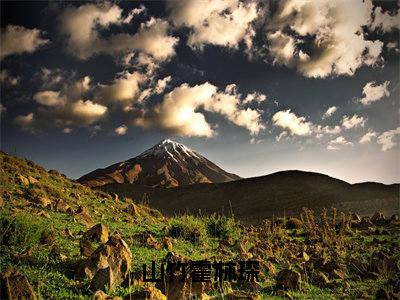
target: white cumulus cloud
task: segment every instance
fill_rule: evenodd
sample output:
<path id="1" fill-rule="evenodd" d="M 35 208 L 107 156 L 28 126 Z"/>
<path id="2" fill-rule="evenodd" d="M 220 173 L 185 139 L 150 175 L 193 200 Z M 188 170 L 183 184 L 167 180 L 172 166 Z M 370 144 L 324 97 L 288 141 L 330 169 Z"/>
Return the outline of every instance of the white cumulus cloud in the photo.
<path id="1" fill-rule="evenodd" d="M 363 127 L 365 124 L 367 120 L 367 119 L 361 116 L 359 116 L 356 114 L 355 113 L 352 117 L 346 116 L 348 115 L 343 116 L 342 122 L 342 126 L 346 129 L 349 129 L 359 127 Z"/>
<path id="2" fill-rule="evenodd" d="M 390 95 L 390 90 L 389 92 L 388 87 L 390 83 L 390 81 L 386 81 L 381 84 L 376 84 L 378 83 L 371 81 L 373 82 L 368 82 L 363 88 L 363 96 L 361 99 L 357 100 L 364 105 L 369 105 L 380 100 L 385 97 L 386 97 Z"/>
<path id="3" fill-rule="evenodd" d="M 398 127 L 395 129 L 384 132 L 378 136 L 377 141 L 378 144 L 381 145 L 381 150 L 384 151 L 384 152 L 393 148 L 398 144 L 398 140 L 400 135 L 400 127 Z"/>
<path id="4" fill-rule="evenodd" d="M 1 39 L 0 48 L 0 59 L 10 55 L 26 53 L 32 53 L 44 45 L 49 43 L 49 40 L 42 38 L 42 32 L 38 29 L 29 29 L 22 26 L 12 25 L 8 25 L 7 27 L 1 30 L 0 41 Z"/>
<path id="5" fill-rule="evenodd" d="M 128 129 L 129 128 L 125 125 L 122 125 L 116 128 L 115 129 L 114 131 L 116 135 L 121 136 L 126 134 Z"/>

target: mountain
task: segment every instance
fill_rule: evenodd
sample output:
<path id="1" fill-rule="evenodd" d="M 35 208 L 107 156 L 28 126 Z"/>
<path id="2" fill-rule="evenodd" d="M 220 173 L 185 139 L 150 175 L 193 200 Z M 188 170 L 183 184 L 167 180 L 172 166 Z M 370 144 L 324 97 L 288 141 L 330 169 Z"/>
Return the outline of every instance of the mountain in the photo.
<path id="1" fill-rule="evenodd" d="M 335 207 L 339 210 L 345 212 L 351 211 L 363 215 L 371 215 L 377 210 L 389 215 L 399 212 L 400 184 L 386 185 L 379 183 L 366 183 L 352 184 L 318 173 L 298 171 L 283 171 L 276 173 L 259 177 L 243 179 L 225 183 L 197 184 L 162 190 L 136 185 L 125 185 L 109 184 L 102 187 L 103 191 L 116 193 L 122 196 L 127 196 L 137 199 L 145 199 L 146 203 L 168 215 L 173 215 L 181 213 L 199 213 L 206 214 L 221 213 L 229 216 L 233 214 L 236 218 L 249 223 L 257 223 L 266 218 L 295 215 L 301 213 L 303 207 L 307 207 L 318 212 L 325 208 Z"/>
<path id="2" fill-rule="evenodd" d="M 201 155 L 181 144 L 168 139 L 160 142 L 151 148 L 145 151 L 136 157 L 122 162 L 117 163 L 103 169 L 98 169 L 85 175 L 78 179 L 78 181 L 91 187 L 95 187 L 102 186 L 106 184 L 115 183 L 121 184 L 126 183 L 132 184 L 132 183 L 155 187 L 174 187 L 199 183 L 211 183 L 226 182 L 240 179 L 240 177 L 234 174 L 225 171 Z"/>

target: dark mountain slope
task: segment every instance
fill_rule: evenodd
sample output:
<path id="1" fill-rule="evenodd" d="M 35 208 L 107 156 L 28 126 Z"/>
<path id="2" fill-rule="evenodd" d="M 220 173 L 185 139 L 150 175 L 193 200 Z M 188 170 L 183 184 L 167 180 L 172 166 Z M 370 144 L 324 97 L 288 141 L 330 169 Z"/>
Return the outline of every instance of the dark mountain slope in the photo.
<path id="1" fill-rule="evenodd" d="M 188 212 L 193 213 L 201 212 L 207 214 L 217 212 L 229 215 L 233 212 L 236 217 L 244 221 L 254 223 L 271 216 L 294 215 L 300 213 L 303 207 L 308 207 L 319 211 L 324 207 L 329 208 L 333 206 L 343 211 L 351 211 L 363 214 L 373 214 L 377 209 L 387 214 L 391 214 L 399 211 L 399 184 L 389 185 L 374 183 L 351 184 L 322 174 L 299 171 L 283 171 L 266 176 L 244 179 L 225 183 L 205 184 L 197 184 L 169 189 L 161 189 L 132 185 L 109 184 L 101 188 L 106 191 L 112 191 L 124 196 L 129 196 L 138 199 L 144 199 L 153 207 L 159 209 L 169 215 Z"/>

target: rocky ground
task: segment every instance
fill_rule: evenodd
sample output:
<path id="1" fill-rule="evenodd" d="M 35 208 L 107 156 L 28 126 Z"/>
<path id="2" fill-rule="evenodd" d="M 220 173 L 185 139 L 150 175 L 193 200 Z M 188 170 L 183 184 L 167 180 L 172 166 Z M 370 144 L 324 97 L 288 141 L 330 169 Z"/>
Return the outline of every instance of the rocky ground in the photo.
<path id="1" fill-rule="evenodd" d="M 205 217 L 182 216 L 171 218 L 164 217 L 159 212 L 128 198 L 119 199 L 117 195 L 94 190 L 73 181 L 55 171 L 48 171 L 30 161 L 1 153 L 0 189 L 0 235 L 1 299 L 165 299 L 278 299 L 282 298 L 313 299 L 400 299 L 400 224 L 397 216 L 387 216 L 377 213 L 370 218 L 361 218 L 354 214 L 337 214 L 334 208 L 317 216 L 306 208 L 299 218 L 268 220 L 257 226 L 244 226 L 232 219 L 217 216 Z M 193 283 L 189 275 L 170 283 L 149 283 L 142 280 L 142 267 L 145 262 L 149 268 L 154 260 L 158 267 L 162 262 L 173 261 L 189 262 L 199 260 L 222 262 L 255 260 L 260 262 L 260 271 L 257 282 L 247 281 L 212 281 L 208 283 Z"/>

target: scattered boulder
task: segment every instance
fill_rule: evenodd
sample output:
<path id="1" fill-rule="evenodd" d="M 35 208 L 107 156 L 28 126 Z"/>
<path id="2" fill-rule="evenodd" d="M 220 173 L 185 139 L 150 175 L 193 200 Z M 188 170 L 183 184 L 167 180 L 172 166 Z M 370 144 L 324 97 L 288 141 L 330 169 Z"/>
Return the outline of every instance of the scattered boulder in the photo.
<path id="1" fill-rule="evenodd" d="M 37 214 L 40 218 L 41 217 L 50 218 L 50 215 L 46 212 L 42 210 Z"/>
<path id="2" fill-rule="evenodd" d="M 122 298 L 120 297 L 114 296 L 110 296 L 103 292 L 104 291 L 99 290 L 95 293 L 94 298 L 94 300 L 122 300 Z"/>
<path id="3" fill-rule="evenodd" d="M 104 225 L 100 223 L 91 228 L 83 234 L 83 238 L 88 240 L 95 241 L 103 243 L 106 243 L 108 239 L 109 235 L 109 231 L 107 227 Z"/>
<path id="4" fill-rule="evenodd" d="M 80 252 L 82 256 L 89 257 L 93 254 L 94 250 L 91 243 L 88 240 L 82 239 L 80 241 Z"/>
<path id="5" fill-rule="evenodd" d="M 294 218 L 290 218 L 286 223 L 286 229 L 301 229 L 303 225 L 303 223 L 300 219 L 296 218 L 292 217 Z"/>
<path id="6" fill-rule="evenodd" d="M 92 217 L 91 217 L 87 208 L 82 206 L 79 206 L 75 213 L 79 220 L 82 224 L 88 227 L 92 227 L 94 224 Z"/>
<path id="7" fill-rule="evenodd" d="M 276 288 L 279 289 L 285 289 L 297 291 L 300 287 L 301 277 L 300 273 L 297 272 L 293 270 L 287 269 L 283 269 L 277 274 L 276 281 Z"/>
<path id="8" fill-rule="evenodd" d="M 172 251 L 173 249 L 173 245 L 171 241 L 168 237 L 164 237 L 163 242 L 162 241 L 164 248 L 165 248 L 169 251 Z"/>
<path id="9" fill-rule="evenodd" d="M 380 225 L 384 224 L 386 220 L 384 215 L 382 214 L 384 213 L 379 212 L 375 212 L 375 213 L 371 219 L 371 222 L 376 225 Z"/>
<path id="10" fill-rule="evenodd" d="M 52 233 L 48 231 L 43 231 L 40 238 L 40 244 L 45 245 L 53 245 L 55 241 L 55 237 L 54 237 L 53 233 Z"/>
<path id="11" fill-rule="evenodd" d="M 111 196 L 113 201 L 118 201 L 119 199 L 118 194 L 114 193 L 110 193 L 109 195 Z"/>
<path id="12" fill-rule="evenodd" d="M 111 291 L 117 286 L 122 283 L 128 274 L 131 266 L 132 254 L 125 241 L 118 235 L 114 235 L 109 238 L 106 244 L 103 244 L 98 247 L 88 259 L 81 264 L 78 269 L 78 273 L 85 276 L 92 281 L 91 284 L 92 289 L 103 289 L 107 286 Z"/>
<path id="13" fill-rule="evenodd" d="M 31 176 L 27 176 L 29 177 L 27 178 L 29 182 L 29 183 L 33 185 L 33 184 L 37 184 L 39 181 L 35 178 Z"/>
<path id="14" fill-rule="evenodd" d="M 32 287 L 25 276 L 14 268 L 10 268 L 0 274 L 1 280 L 1 299 L 23 299 L 36 300 L 37 298 Z"/>
<path id="15" fill-rule="evenodd" d="M 134 217 L 136 217 L 140 216 L 140 211 L 139 207 L 135 204 L 134 203 L 130 203 L 125 209 L 125 213 L 126 212 L 130 215 Z"/>
<path id="16" fill-rule="evenodd" d="M 70 212 L 71 214 L 72 210 L 71 207 L 63 200 L 61 199 L 57 201 L 55 208 L 58 212 Z"/>
<path id="17" fill-rule="evenodd" d="M 16 175 L 17 181 L 18 183 L 22 185 L 28 186 L 30 183 L 28 179 L 29 178 L 27 178 L 24 176 L 20 174 L 18 174 Z"/>
<path id="18" fill-rule="evenodd" d="M 150 286 L 149 286 L 144 289 L 145 290 L 137 291 L 125 297 L 124 299 L 128 300 L 167 300 L 167 297 L 158 289 L 154 287 Z M 175 299 L 173 298 L 169 298 L 168 296 L 168 299 Z"/>
<path id="19" fill-rule="evenodd" d="M 37 197 L 33 199 L 33 202 L 40 206 L 44 208 L 50 206 L 51 206 L 51 200 L 46 197 L 42 196 L 38 197 Z"/>

